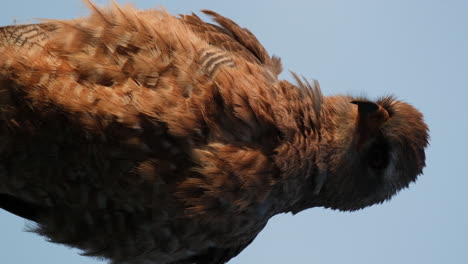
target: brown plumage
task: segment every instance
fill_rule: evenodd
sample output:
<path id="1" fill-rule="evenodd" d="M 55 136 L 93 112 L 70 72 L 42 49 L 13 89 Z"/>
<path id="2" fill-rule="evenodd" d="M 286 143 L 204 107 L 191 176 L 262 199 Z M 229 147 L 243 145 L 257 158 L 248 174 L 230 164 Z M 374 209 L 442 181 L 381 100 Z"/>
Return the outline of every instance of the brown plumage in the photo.
<path id="1" fill-rule="evenodd" d="M 82 249 L 88 255 L 108 258 L 114 263 L 224 263 L 244 249 L 265 226 L 269 218 L 278 213 L 296 212 L 313 207 L 324 207 L 342 210 L 357 210 L 386 200 L 415 180 L 424 167 L 428 130 L 419 111 L 411 106 L 392 97 L 385 97 L 374 102 L 367 99 L 344 96 L 323 97 L 316 81 L 312 85 L 294 74 L 297 85 L 277 78 L 282 70 L 280 60 L 270 56 L 252 33 L 213 11 L 203 11 L 215 19 L 218 25 L 206 23 L 194 14 L 174 17 L 161 10 L 137 11 L 130 7 L 98 8 L 88 2 L 92 12 L 88 18 L 0 28 L 0 156 L 0 207 L 37 223 L 36 231 L 53 241 Z"/>

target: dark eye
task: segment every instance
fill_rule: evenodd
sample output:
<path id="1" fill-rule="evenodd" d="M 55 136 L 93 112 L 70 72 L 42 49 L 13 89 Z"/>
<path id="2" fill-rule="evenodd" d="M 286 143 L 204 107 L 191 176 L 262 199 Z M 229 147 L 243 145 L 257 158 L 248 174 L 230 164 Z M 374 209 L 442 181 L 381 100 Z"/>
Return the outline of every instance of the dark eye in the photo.
<path id="1" fill-rule="evenodd" d="M 388 166 L 389 160 L 389 149 L 388 145 L 385 141 L 379 140 L 373 144 L 369 150 L 367 159 L 368 161 L 369 166 L 374 169 L 380 170 L 384 169 Z"/>

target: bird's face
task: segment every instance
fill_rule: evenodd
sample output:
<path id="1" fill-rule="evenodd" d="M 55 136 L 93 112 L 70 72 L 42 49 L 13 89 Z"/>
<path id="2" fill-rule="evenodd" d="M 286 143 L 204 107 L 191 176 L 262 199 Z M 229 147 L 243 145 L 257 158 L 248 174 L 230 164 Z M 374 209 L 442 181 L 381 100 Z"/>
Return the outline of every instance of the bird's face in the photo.
<path id="1" fill-rule="evenodd" d="M 363 100 L 351 100 L 352 104 L 347 102 L 337 109 L 337 117 L 334 121 L 336 125 L 336 130 L 331 145 L 332 150 L 329 158 L 328 177 L 320 195 L 324 198 L 322 202 L 324 206 L 342 210 L 357 210 L 389 199 L 400 190 L 406 187 L 418 177 L 425 165 L 425 154 L 424 150 L 428 143 L 428 129 L 420 112 L 408 104 L 396 100 L 392 97 L 387 97 L 374 102 Z"/>

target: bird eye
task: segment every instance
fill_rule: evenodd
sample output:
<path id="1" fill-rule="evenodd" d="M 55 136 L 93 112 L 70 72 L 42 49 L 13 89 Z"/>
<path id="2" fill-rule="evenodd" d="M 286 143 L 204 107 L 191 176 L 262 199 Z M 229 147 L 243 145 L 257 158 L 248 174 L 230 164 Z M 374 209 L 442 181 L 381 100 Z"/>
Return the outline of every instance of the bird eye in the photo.
<path id="1" fill-rule="evenodd" d="M 368 163 L 371 168 L 379 170 L 384 169 L 386 168 L 389 162 L 389 148 L 387 143 L 383 141 L 378 141 L 372 145 L 368 153 Z"/>

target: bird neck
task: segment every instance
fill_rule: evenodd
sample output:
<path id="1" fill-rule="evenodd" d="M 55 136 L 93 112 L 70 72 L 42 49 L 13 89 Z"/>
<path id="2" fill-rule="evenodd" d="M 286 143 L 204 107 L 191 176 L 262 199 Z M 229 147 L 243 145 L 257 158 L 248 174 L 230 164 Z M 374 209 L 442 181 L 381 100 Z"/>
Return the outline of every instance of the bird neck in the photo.
<path id="1" fill-rule="evenodd" d="M 296 133 L 290 140 L 280 145 L 276 150 L 274 161 L 280 172 L 280 178 L 278 187 L 274 195 L 279 201 L 278 213 L 283 213 L 290 212 L 295 213 L 311 207 L 319 206 L 318 202 L 322 188 L 326 182 L 328 177 L 328 170 L 327 166 L 328 154 L 327 150 L 331 138 L 329 138 L 330 133 L 325 133 L 324 129 L 329 129 L 328 127 L 322 126 L 320 130 L 310 131 L 304 133 L 304 131 Z"/>
<path id="2" fill-rule="evenodd" d="M 342 121 L 336 119 L 338 112 L 347 110 L 341 110 L 336 108 L 334 103 L 343 98 L 335 97 L 323 97 L 323 102 L 321 106 L 321 113 L 316 121 L 315 128 L 299 130 L 281 144 L 276 150 L 275 162 L 280 171 L 281 179 L 281 183 L 275 195 L 284 201 L 278 211 L 281 213 L 291 212 L 295 214 L 305 209 L 313 207 L 322 206 L 329 195 L 324 191 L 324 187 L 329 180 L 334 175 L 330 175 L 329 166 L 331 157 L 336 150 L 333 147 L 333 141 L 338 127 Z"/>

